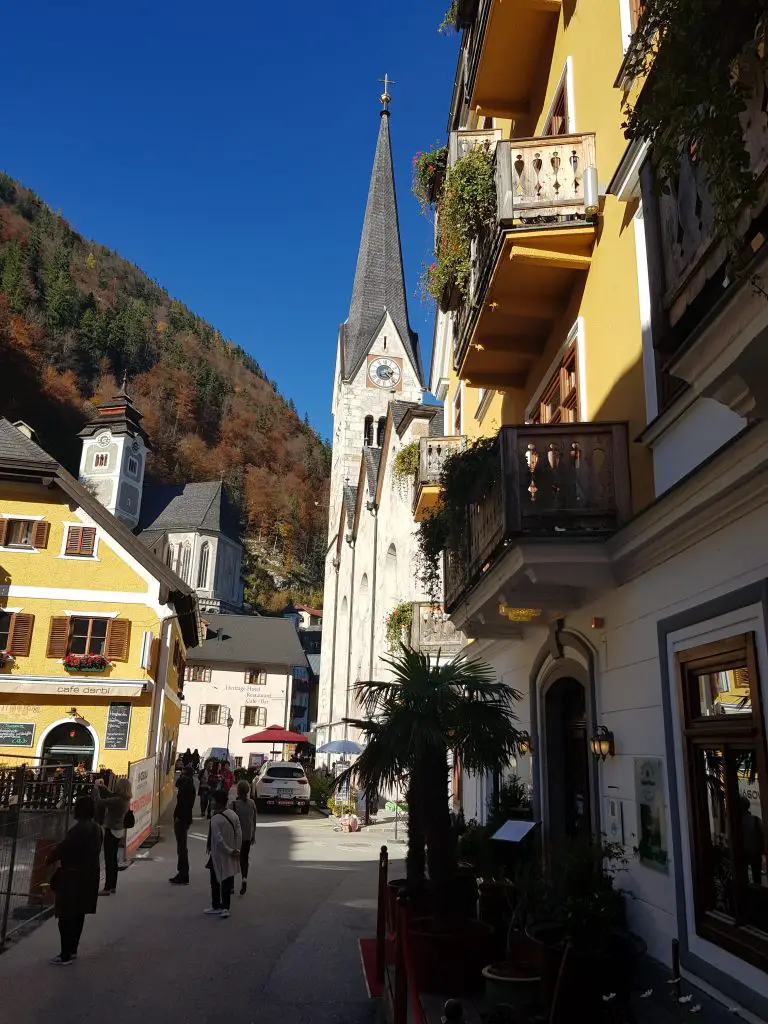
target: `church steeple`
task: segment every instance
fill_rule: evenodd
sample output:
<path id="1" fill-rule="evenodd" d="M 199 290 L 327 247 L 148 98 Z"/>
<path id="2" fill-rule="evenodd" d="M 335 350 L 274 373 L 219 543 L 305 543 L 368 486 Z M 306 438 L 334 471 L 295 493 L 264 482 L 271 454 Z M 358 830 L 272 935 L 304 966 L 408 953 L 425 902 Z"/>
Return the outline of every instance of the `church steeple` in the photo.
<path id="1" fill-rule="evenodd" d="M 423 379 L 417 334 L 411 330 L 408 316 L 389 130 L 389 95 L 387 78 L 382 98 L 383 108 L 380 113 L 380 125 L 358 256 L 349 315 L 341 330 L 342 377 L 347 380 L 352 379 L 368 353 L 387 311 L 392 319 L 409 360 L 421 384 Z"/>

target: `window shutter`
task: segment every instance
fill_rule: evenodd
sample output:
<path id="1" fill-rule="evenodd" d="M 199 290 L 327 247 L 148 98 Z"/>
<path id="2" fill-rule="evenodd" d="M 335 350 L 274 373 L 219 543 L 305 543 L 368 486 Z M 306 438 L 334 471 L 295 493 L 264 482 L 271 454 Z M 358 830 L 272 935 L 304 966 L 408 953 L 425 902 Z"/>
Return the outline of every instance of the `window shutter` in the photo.
<path id="1" fill-rule="evenodd" d="M 93 555 L 95 547 L 96 529 L 92 527 L 81 527 L 82 538 L 80 546 L 80 553 L 84 555 Z"/>
<path id="2" fill-rule="evenodd" d="M 127 661 L 130 644 L 131 622 L 126 619 L 119 618 L 111 620 L 108 625 L 105 646 L 105 657 L 111 661 Z"/>
<path id="3" fill-rule="evenodd" d="M 7 530 L 8 528 L 9 520 L 4 518 L 0 518 L 0 546 L 4 546 L 6 541 Z"/>
<path id="4" fill-rule="evenodd" d="M 266 714 L 267 716 L 266 708 L 259 708 L 257 712 L 257 718 L 256 725 L 262 727 L 266 727 Z"/>
<path id="5" fill-rule="evenodd" d="M 228 717 L 230 713 L 229 707 L 225 706 L 219 706 L 219 712 L 218 725 L 225 725 Z"/>
<path id="6" fill-rule="evenodd" d="M 47 649 L 47 658 L 62 658 L 66 655 L 68 646 L 70 621 L 68 617 L 64 616 L 52 616 L 50 622 L 50 628 Z"/>
<path id="7" fill-rule="evenodd" d="M 33 534 L 33 546 L 39 549 L 43 549 L 47 548 L 50 528 L 50 522 L 40 521 L 35 524 Z"/>
<path id="8" fill-rule="evenodd" d="M 81 527 L 70 527 L 68 529 L 65 550 L 65 554 L 69 555 L 79 553 L 80 547 Z"/>
<path id="9" fill-rule="evenodd" d="M 8 640 L 8 653 L 15 656 L 28 656 L 30 652 L 31 639 L 34 620 L 34 614 L 16 613 L 12 618 L 10 634 Z"/>
<path id="10" fill-rule="evenodd" d="M 157 678 L 159 669 L 160 643 L 159 638 L 153 637 L 151 641 L 149 658 L 148 671 L 153 680 L 157 682 Z"/>
<path id="11" fill-rule="evenodd" d="M 201 704 L 199 708 L 199 714 L 198 719 L 200 725 L 205 724 L 206 710 L 206 704 Z"/>

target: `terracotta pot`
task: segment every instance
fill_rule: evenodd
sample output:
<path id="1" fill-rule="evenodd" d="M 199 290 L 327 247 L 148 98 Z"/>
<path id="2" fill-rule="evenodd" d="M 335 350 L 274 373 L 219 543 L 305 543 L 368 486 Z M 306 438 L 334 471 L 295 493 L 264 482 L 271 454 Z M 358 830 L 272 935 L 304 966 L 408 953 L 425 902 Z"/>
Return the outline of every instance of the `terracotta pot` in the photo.
<path id="1" fill-rule="evenodd" d="M 538 964 L 500 962 L 487 965 L 482 972 L 485 982 L 485 996 L 488 1003 L 494 1006 L 504 1004 L 520 1009 L 539 1006 L 541 1002 L 541 979 Z"/>
<path id="2" fill-rule="evenodd" d="M 439 924 L 432 918 L 414 918 L 409 929 L 407 952 L 410 970 L 414 973 L 416 986 L 419 992 L 461 996 L 470 995 L 482 989 L 483 981 L 482 972 L 493 946 L 493 933 L 490 926 L 476 920 L 461 921 L 452 926 Z"/>

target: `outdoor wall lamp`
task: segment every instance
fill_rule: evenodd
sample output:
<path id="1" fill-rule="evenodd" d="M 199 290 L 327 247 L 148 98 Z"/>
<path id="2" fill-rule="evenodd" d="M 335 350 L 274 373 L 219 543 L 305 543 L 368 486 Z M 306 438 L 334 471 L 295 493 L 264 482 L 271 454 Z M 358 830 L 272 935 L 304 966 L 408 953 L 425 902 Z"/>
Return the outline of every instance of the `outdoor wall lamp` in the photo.
<path id="1" fill-rule="evenodd" d="M 594 734 L 590 739 L 590 747 L 592 752 L 596 759 L 601 759 L 605 761 L 607 757 L 615 755 L 615 743 L 613 733 L 604 726 L 598 726 Z"/>
<path id="2" fill-rule="evenodd" d="M 523 730 L 518 733 L 518 749 L 520 756 L 527 756 L 531 751 L 531 737 L 528 731 Z"/>

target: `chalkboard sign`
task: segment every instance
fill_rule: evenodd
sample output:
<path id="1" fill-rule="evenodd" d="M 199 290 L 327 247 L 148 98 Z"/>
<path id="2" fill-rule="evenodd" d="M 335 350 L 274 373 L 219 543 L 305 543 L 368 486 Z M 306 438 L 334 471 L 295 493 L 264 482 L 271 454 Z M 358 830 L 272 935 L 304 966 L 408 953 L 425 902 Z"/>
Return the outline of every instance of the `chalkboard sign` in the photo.
<path id="1" fill-rule="evenodd" d="M 35 732 L 35 723 L 0 722 L 0 746 L 32 746 Z"/>
<path id="2" fill-rule="evenodd" d="M 109 707 L 105 738 L 105 749 L 127 749 L 131 712 L 131 702 L 111 702 Z"/>

